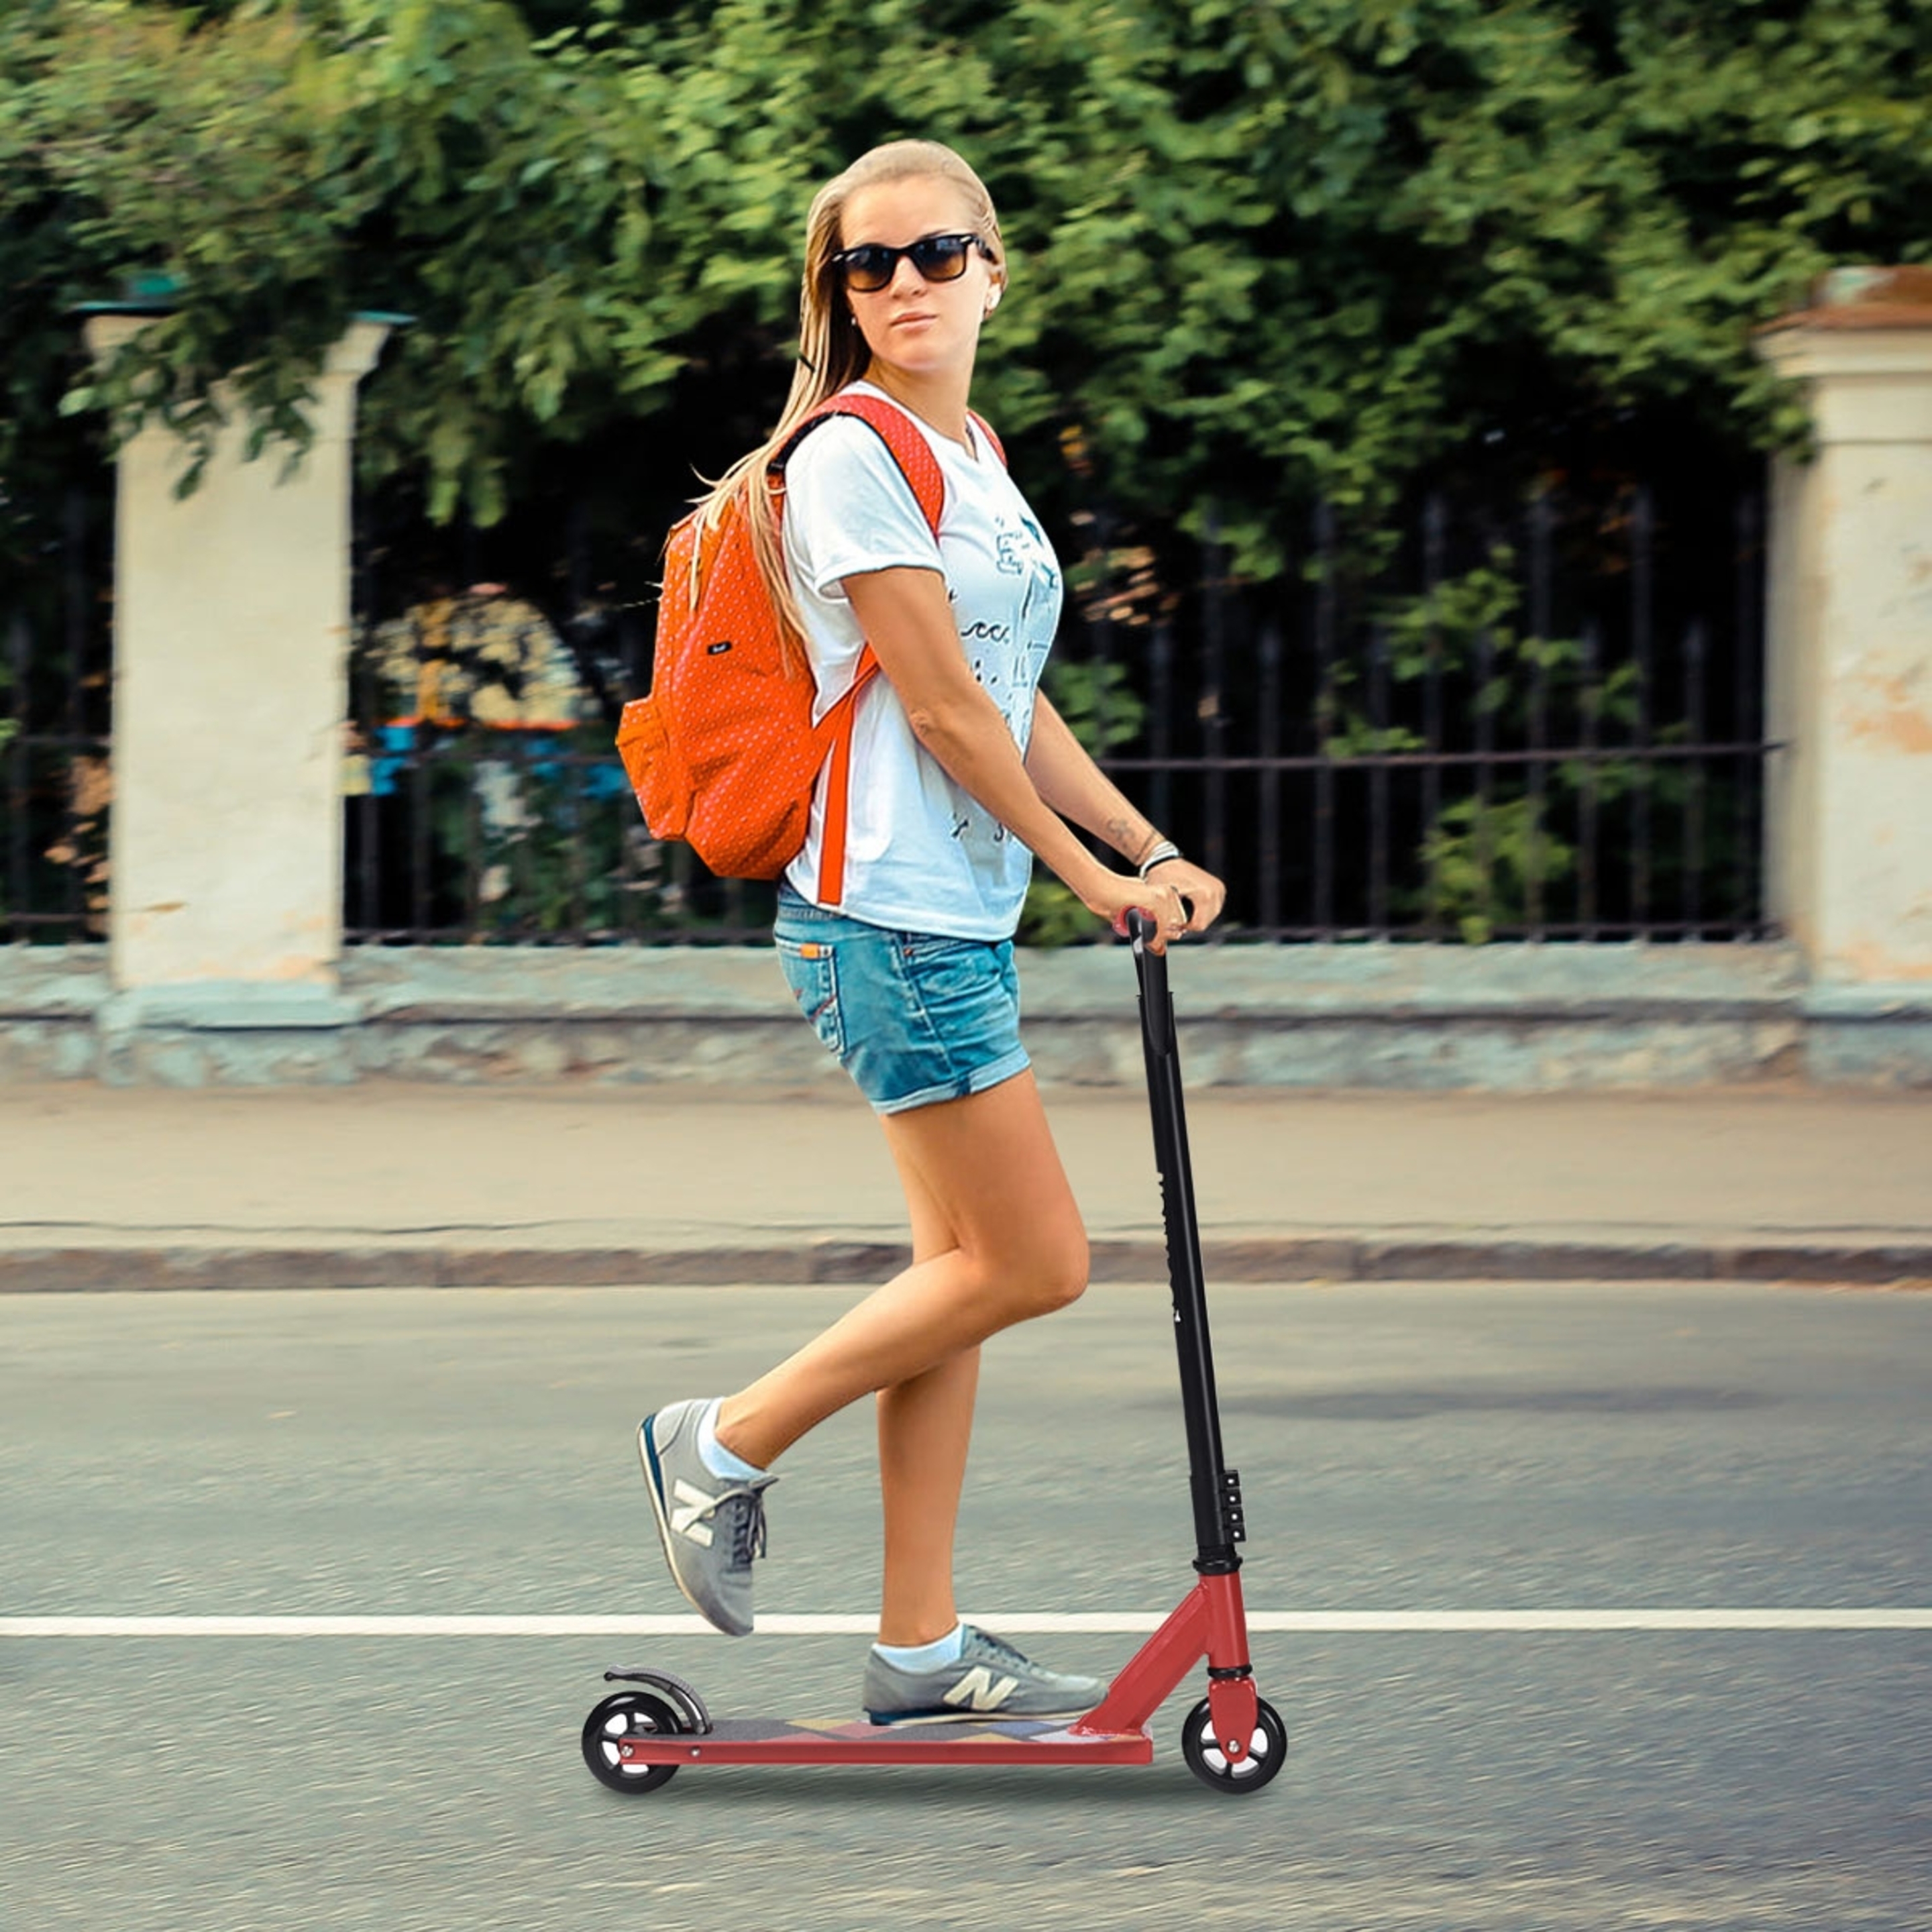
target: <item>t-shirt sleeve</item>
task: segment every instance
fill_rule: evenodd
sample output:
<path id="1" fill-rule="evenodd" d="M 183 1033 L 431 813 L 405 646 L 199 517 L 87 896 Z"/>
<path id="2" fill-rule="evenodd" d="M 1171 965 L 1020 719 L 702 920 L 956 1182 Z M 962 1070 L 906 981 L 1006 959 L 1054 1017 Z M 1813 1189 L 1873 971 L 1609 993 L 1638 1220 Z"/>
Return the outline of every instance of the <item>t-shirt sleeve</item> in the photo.
<path id="1" fill-rule="evenodd" d="M 908 480 L 882 437 L 856 418 L 833 418 L 812 430 L 787 463 L 783 527 L 786 556 L 798 581 L 822 598 L 842 597 L 841 584 L 846 577 L 900 566 L 944 571 L 938 544 Z"/>

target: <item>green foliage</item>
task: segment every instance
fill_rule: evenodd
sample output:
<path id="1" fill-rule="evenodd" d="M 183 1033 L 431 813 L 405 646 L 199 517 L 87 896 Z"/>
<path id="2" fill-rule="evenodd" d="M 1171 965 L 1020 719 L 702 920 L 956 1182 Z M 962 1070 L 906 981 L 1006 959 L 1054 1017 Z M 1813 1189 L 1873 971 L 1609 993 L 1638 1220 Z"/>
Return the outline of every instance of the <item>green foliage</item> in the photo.
<path id="1" fill-rule="evenodd" d="M 0 276 L 12 424 L 0 442 L 0 478 L 17 474 L 62 384 L 75 299 L 108 295 L 136 272 L 174 278 L 181 305 L 120 364 L 69 390 L 69 406 L 163 413 L 205 440 L 214 380 L 230 372 L 263 440 L 300 440 L 302 400 L 321 351 L 358 306 L 416 315 L 367 390 L 363 451 L 371 474 L 416 474 L 440 514 L 498 514 L 538 450 L 572 446 L 610 420 L 767 419 L 784 389 L 802 213 L 814 184 L 872 140 L 914 130 L 952 140 L 980 163 L 1006 214 L 1016 288 L 986 345 L 985 400 L 1018 436 L 1024 481 L 1051 497 L 1060 474 L 1041 428 L 1080 428 L 1102 482 L 1124 514 L 1199 528 L 1214 501 L 1239 573 L 1273 570 L 1286 512 L 1318 493 L 1370 522 L 1412 476 L 1485 428 L 1664 406 L 1688 407 L 1760 440 L 1797 434 L 1797 417 L 1750 354 L 1748 334 L 1834 260 L 1924 259 L 1932 154 L 1924 102 L 1932 10 L 1910 0 L 736 0 L 517 8 L 500 0 L 258 0 L 218 8 L 113 0 L 19 0 L 0 23 Z M 669 473 L 730 451 L 666 448 Z"/>
<path id="2" fill-rule="evenodd" d="M 1430 872 L 1423 909 L 1430 923 L 1451 926 L 1466 944 L 1486 944 L 1499 922 L 1522 920 L 1534 894 L 1541 894 L 1572 868 L 1575 850 L 1550 832 L 1542 801 L 1524 794 L 1495 801 L 1472 796 L 1445 806 L 1425 837 L 1421 856 Z"/>
<path id="3" fill-rule="evenodd" d="M 1004 212 L 1013 290 L 985 339 L 976 399 L 1006 433 L 1022 486 L 1059 528 L 1098 498 L 1144 547 L 1150 609 L 1170 593 L 1174 536 L 1214 534 L 1234 580 L 1279 576 L 1316 500 L 1335 506 L 1352 568 L 1371 576 L 1394 507 L 1421 480 L 1499 450 L 1527 481 L 1553 436 L 1592 448 L 1629 420 L 1695 424 L 1738 448 L 1800 438 L 1801 412 L 1751 352 L 1750 333 L 1834 262 L 1930 260 L 1932 9 L 1918 0 L 16 0 L 0 10 L 0 595 L 42 568 L 66 480 L 99 475 L 101 430 L 160 416 L 206 452 L 223 407 L 244 411 L 258 450 L 298 453 L 320 359 L 358 309 L 411 314 L 361 392 L 362 482 L 448 520 L 590 486 L 614 444 L 643 454 L 603 514 L 629 530 L 658 530 L 698 470 L 716 473 L 770 424 L 789 380 L 802 217 L 814 186 L 872 142 L 910 133 L 950 140 L 980 166 Z M 1499 604 L 1502 564 L 1384 620 L 1398 682 L 1425 652 L 1492 638 L 1492 716 L 1518 722 L 1538 668 L 1614 719 L 1629 686 L 1588 689 L 1574 643 L 1523 636 Z M 1496 797 L 1431 828 L 1442 916 L 1494 922 L 1565 850 L 1523 798 Z M 116 295 L 134 276 L 166 279 L 175 305 L 106 368 L 80 355 L 74 305 Z M 1360 663 L 1322 695 L 1321 738 L 1338 750 L 1400 750 L 1414 733 L 1364 714 Z M 1066 696 L 1103 746 L 1125 730 L 1118 682 Z M 1604 800 L 1640 781 L 1606 764 L 1591 780 Z"/>
<path id="4" fill-rule="evenodd" d="M 420 317 L 391 355 L 390 380 L 367 418 L 372 466 L 422 466 L 439 514 L 452 513 L 463 496 L 484 520 L 500 512 L 511 452 L 531 432 L 569 437 L 616 394 L 644 403 L 675 363 L 616 351 L 627 328 L 636 333 L 645 214 L 643 131 L 617 73 L 574 38 L 540 50 L 512 8 L 493 3 L 250 6 L 206 25 L 184 12 L 104 1 L 40 10 L 38 34 L 16 28 L 10 62 L 27 70 L 21 112 L 43 195 L 67 212 L 68 293 L 111 294 L 123 274 L 159 275 L 179 289 L 179 305 L 106 370 L 68 392 L 67 409 L 106 406 L 124 421 L 158 412 L 205 450 L 218 417 L 210 386 L 226 374 L 252 419 L 255 445 L 303 441 L 302 405 L 320 356 L 358 307 L 401 308 Z"/>
<path id="5" fill-rule="evenodd" d="M 1469 708 L 1472 715 L 1486 715 L 1494 727 L 1523 728 L 1535 688 L 1568 711 L 1604 723 L 1629 724 L 1634 717 L 1633 667 L 1627 664 L 1586 682 L 1585 653 L 1579 640 L 1525 634 L 1514 622 L 1523 595 L 1512 546 L 1492 544 L 1488 562 L 1424 592 L 1383 600 L 1378 614 L 1382 649 L 1390 682 L 1397 687 L 1416 685 L 1429 676 L 1474 678 Z M 1327 689 L 1318 700 L 1324 752 L 1334 758 L 1420 749 L 1426 741 L 1410 728 L 1371 722 L 1360 709 L 1366 668 L 1360 661 L 1342 661 L 1332 668 Z"/>
<path id="6" fill-rule="evenodd" d="M 540 940 L 574 927 L 604 932 L 618 929 L 626 919 L 625 846 L 631 818 L 608 801 L 585 798 L 581 768 L 561 763 L 550 750 L 532 760 L 509 761 L 481 734 L 471 730 L 437 747 L 429 762 L 429 821 L 433 868 L 445 880 L 464 882 L 476 896 L 463 921 L 473 934 Z M 600 730 L 556 739 L 554 749 L 604 754 L 608 735 Z"/>
<path id="7" fill-rule="evenodd" d="M 1377 616 L 1388 680 L 1396 694 L 1432 679 L 1465 696 L 1464 718 L 1445 721 L 1459 743 L 1472 742 L 1478 720 L 1486 724 L 1490 743 L 1529 746 L 1540 741 L 1529 714 L 1538 702 L 1549 714 L 1590 721 L 1597 732 L 1629 730 L 1638 718 L 1637 668 L 1627 662 L 1605 673 L 1592 665 L 1580 640 L 1526 634 L 1516 622 L 1522 594 L 1516 554 L 1508 544 L 1496 544 L 1486 563 L 1437 585 L 1431 592 L 1384 601 Z M 1632 758 L 1558 760 L 1541 772 L 1541 790 L 1532 792 L 1520 767 L 1493 782 L 1494 789 L 1444 803 L 1425 830 L 1418 856 L 1427 883 L 1405 899 L 1408 912 L 1474 944 L 1486 944 L 1498 926 L 1534 923 L 1535 910 L 1574 877 L 1579 853 L 1552 830 L 1552 818 L 1587 794 L 1599 810 L 1647 788 L 1666 809 L 1680 809 L 1684 774 L 1658 770 Z M 1410 726 L 1370 718 L 1362 708 L 1363 664 L 1346 660 L 1334 667 L 1318 704 L 1324 753 L 1338 760 L 1424 750 L 1428 740 Z M 1736 857 L 1718 849 L 1705 856 L 1707 864 Z M 1682 734 L 1676 726 L 1656 734 L 1660 742 Z"/>
<path id="8" fill-rule="evenodd" d="M 1144 718 L 1146 706 L 1131 688 L 1125 668 L 1118 663 L 1082 662 L 1057 658 L 1048 663 L 1043 681 L 1049 698 L 1081 746 L 1096 759 L 1132 743 L 1138 736 Z"/>

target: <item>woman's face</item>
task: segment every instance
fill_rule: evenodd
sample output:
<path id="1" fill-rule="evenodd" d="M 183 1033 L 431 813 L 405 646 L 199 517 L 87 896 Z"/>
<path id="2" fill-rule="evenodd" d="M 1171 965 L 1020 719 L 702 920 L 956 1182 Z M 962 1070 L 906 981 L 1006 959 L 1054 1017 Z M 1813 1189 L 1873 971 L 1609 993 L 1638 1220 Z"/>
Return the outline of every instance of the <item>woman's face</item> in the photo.
<path id="1" fill-rule="evenodd" d="M 964 273 L 951 280 L 928 281 L 904 256 L 898 260 L 886 286 L 870 293 L 843 286 L 838 298 L 848 304 L 876 364 L 920 377 L 971 368 L 981 322 L 1000 279 L 999 272 L 976 248 L 968 251 Z M 976 232 L 976 226 L 962 190 L 944 178 L 915 177 L 861 188 L 850 196 L 842 214 L 840 247 L 843 250 L 872 244 L 901 248 L 928 236 Z"/>

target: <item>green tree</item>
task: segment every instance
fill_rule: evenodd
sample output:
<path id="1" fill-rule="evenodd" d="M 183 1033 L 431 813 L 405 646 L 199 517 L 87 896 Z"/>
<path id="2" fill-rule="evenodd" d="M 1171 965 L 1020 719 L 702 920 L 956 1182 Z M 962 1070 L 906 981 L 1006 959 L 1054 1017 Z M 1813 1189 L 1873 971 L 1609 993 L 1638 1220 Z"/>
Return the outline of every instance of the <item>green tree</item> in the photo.
<path id="1" fill-rule="evenodd" d="M 289 434 L 320 348 L 358 304 L 407 309 L 419 320 L 368 390 L 365 454 L 373 471 L 419 471 L 436 513 L 500 514 L 533 449 L 573 445 L 615 416 L 648 428 L 679 409 L 741 434 L 781 394 L 791 321 L 796 230 L 812 185 L 868 141 L 913 130 L 954 140 L 980 162 L 1009 214 L 1017 289 L 987 347 L 988 392 L 1034 469 L 1054 469 L 1052 431 L 1077 425 L 1123 511 L 1194 524 L 1212 498 L 1241 566 L 1270 568 L 1285 510 L 1317 491 L 1372 515 L 1419 470 L 1487 428 L 1648 406 L 1690 406 L 1760 440 L 1793 431 L 1748 335 L 1833 259 L 1924 256 L 1932 13 L 1912 0 L 1005 0 L 994 7 L 898 0 L 724 0 L 722 4 L 517 8 L 496 0 L 269 0 L 221 8 L 31 0 L 0 26 L 0 196 L 17 446 L 62 359 L 64 305 L 142 271 L 172 277 L 181 307 L 122 370 L 70 393 L 71 404 L 170 411 L 194 432 L 210 380 L 233 369 L 270 436 Z"/>
<path id="2" fill-rule="evenodd" d="M 760 435 L 778 409 L 790 370 L 798 236 L 812 188 L 872 142 L 910 133 L 952 141 L 978 164 L 1004 210 L 1015 285 L 985 344 L 980 400 L 1004 431 L 1026 490 L 1063 532 L 1096 500 L 1162 596 L 1190 568 L 1187 544 L 1212 530 L 1235 581 L 1281 578 L 1316 500 L 1338 512 L 1348 569 L 1370 574 L 1402 503 L 1424 482 L 1468 474 L 1528 483 L 1560 446 L 1601 458 L 1693 428 L 1709 446 L 1748 452 L 1802 436 L 1799 412 L 1752 353 L 1750 334 L 1834 262 L 1930 260 L 1932 10 L 1921 0 L 14 0 L 0 26 L 0 600 L 32 594 L 68 478 L 99 476 L 103 428 L 158 412 L 206 442 L 216 382 L 230 377 L 265 452 L 300 449 L 303 402 L 320 354 L 358 308 L 412 314 L 362 392 L 358 452 L 369 497 L 428 520 L 496 522 L 516 507 L 590 498 L 640 574 L 680 502 Z M 84 365 L 71 310 L 140 275 L 173 290 L 172 310 L 108 370 Z M 1520 825 L 1445 818 L 1432 831 L 1437 880 L 1520 847 L 1529 880 L 1562 844 L 1526 808 Z"/>

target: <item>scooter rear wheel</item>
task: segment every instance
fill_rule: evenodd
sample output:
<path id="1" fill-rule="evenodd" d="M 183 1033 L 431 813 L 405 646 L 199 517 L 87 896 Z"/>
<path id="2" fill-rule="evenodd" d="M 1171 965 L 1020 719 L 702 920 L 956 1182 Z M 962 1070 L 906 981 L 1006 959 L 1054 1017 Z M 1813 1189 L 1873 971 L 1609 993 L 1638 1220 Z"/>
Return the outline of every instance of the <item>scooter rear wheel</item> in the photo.
<path id="1" fill-rule="evenodd" d="M 584 1760 L 593 1775 L 608 1788 L 628 1795 L 637 1795 L 660 1787 L 675 1775 L 676 1765 L 645 1766 L 627 1764 L 620 1756 L 620 1744 L 625 1737 L 674 1733 L 685 1728 L 669 1702 L 648 1694 L 623 1690 L 604 1698 L 592 1710 L 584 1726 L 581 1738 Z"/>
<path id="2" fill-rule="evenodd" d="M 1272 1780 L 1281 1768 L 1286 1754 L 1286 1729 L 1275 1708 L 1264 1700 L 1257 1700 L 1256 1726 L 1246 1756 L 1238 1762 L 1231 1760 L 1222 1751 L 1209 1701 L 1204 1699 L 1188 1714 L 1182 1735 L 1183 1755 L 1193 1774 L 1212 1789 L 1229 1796 L 1256 1792 Z"/>

